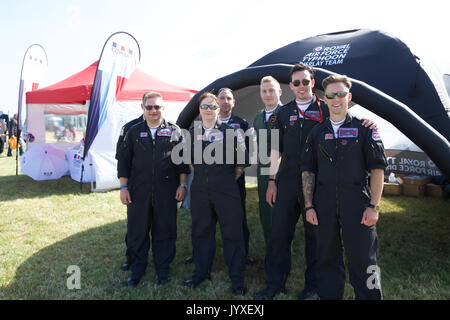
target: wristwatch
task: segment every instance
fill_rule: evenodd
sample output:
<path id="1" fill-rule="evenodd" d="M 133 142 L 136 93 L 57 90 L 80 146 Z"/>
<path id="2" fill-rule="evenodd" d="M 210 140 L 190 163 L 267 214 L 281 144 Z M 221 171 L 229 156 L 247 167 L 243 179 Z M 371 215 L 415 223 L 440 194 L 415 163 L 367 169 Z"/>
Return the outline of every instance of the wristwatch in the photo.
<path id="1" fill-rule="evenodd" d="M 378 212 L 380 211 L 380 207 L 379 205 L 369 204 L 368 207 L 373 209 Z"/>
<path id="2" fill-rule="evenodd" d="M 187 188 L 187 184 L 182 183 L 181 182 L 179 186 L 184 187 L 186 190 Z"/>

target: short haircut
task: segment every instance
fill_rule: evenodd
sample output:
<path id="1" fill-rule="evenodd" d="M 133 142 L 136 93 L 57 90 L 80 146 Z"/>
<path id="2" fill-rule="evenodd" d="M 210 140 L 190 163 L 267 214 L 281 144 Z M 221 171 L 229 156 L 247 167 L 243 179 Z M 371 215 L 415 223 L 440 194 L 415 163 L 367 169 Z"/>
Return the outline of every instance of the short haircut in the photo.
<path id="1" fill-rule="evenodd" d="M 217 97 L 224 91 L 229 91 L 232 95 L 234 98 L 233 93 L 233 91 L 229 88 L 225 88 L 227 87 L 223 88 L 222 88 L 218 90 Z"/>
<path id="2" fill-rule="evenodd" d="M 294 65 L 290 71 L 289 75 L 292 80 L 292 77 L 293 73 L 300 71 L 307 71 L 310 73 L 311 79 L 314 79 L 314 69 L 310 66 L 302 63 L 298 63 Z"/>
<path id="3" fill-rule="evenodd" d="M 274 77 L 269 75 L 270 76 L 266 76 L 262 78 L 260 84 L 267 83 L 271 82 L 274 83 L 280 88 L 280 84 Z"/>
<path id="4" fill-rule="evenodd" d="M 145 104 L 145 101 L 150 98 L 159 98 L 163 99 L 161 94 L 157 92 L 152 91 L 149 91 L 145 92 L 142 99 L 142 103 Z"/>
<path id="5" fill-rule="evenodd" d="M 198 101 L 198 105 L 200 108 L 200 103 L 206 98 L 210 98 L 214 100 L 218 107 L 219 105 L 219 101 L 217 97 L 217 96 L 210 92 L 204 92 L 200 97 Z"/>
<path id="6" fill-rule="evenodd" d="M 324 90 L 325 91 L 328 85 L 332 83 L 339 83 L 339 82 L 343 83 L 350 91 L 352 84 L 349 78 L 345 75 L 331 75 L 327 77 L 322 81 L 322 86 Z"/>

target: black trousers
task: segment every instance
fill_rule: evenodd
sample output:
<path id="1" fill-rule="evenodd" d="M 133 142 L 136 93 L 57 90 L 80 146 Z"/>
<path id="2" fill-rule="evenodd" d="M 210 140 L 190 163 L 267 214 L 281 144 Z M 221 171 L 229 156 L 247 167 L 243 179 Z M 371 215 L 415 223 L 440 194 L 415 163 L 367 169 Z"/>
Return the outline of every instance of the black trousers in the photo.
<path id="1" fill-rule="evenodd" d="M 274 291 L 280 291 L 285 285 L 286 280 L 289 275 L 291 267 L 291 246 L 299 216 L 304 207 L 303 193 L 300 189 L 299 176 L 285 174 L 284 176 L 280 176 L 277 182 L 277 196 L 272 215 L 272 228 L 267 247 L 266 258 L 266 267 L 268 280 L 266 285 Z M 305 285 L 305 290 L 316 290 L 317 285 L 316 278 L 315 267 L 317 260 L 317 248 L 316 231 L 311 224 L 306 222 L 305 214 L 303 213 L 302 217 L 305 230 L 305 256 L 306 260 Z"/>
<path id="2" fill-rule="evenodd" d="M 247 221 L 246 202 L 246 198 L 245 177 L 245 173 L 242 173 L 242 174 L 237 181 L 239 188 L 239 190 L 243 212 L 243 227 L 246 255 L 247 256 L 248 256 L 249 250 L 249 242 L 250 234 L 248 225 Z"/>
<path id="3" fill-rule="evenodd" d="M 354 289 L 356 299 L 363 299 L 378 300 L 382 298 L 381 287 L 378 281 L 378 286 L 373 285 L 376 283 L 374 273 L 376 265 L 376 258 L 378 249 L 376 228 L 375 226 L 369 227 L 361 224 L 362 211 L 353 217 L 347 217 L 339 218 L 334 209 L 333 212 L 322 213 L 318 211 L 319 226 L 313 226 L 317 229 L 318 241 L 318 261 L 316 269 L 318 282 L 318 293 L 321 299 L 343 299 L 345 280 L 345 268 L 343 254 L 343 245 L 345 248 L 345 254 L 347 259 L 349 274 L 349 279 Z"/>
<path id="4" fill-rule="evenodd" d="M 175 256 L 177 231 L 176 219 L 177 211 L 176 201 L 172 192 L 163 193 L 159 196 L 155 196 L 153 206 L 150 190 L 139 190 L 131 194 L 132 203 L 128 205 L 127 210 L 127 218 L 128 216 L 126 241 L 127 247 L 127 260 L 130 264 L 131 276 L 136 279 L 141 277 L 145 272 L 147 266 L 148 254 L 150 247 L 150 232 L 152 237 L 151 241 L 155 270 L 158 277 L 163 278 L 169 276 L 169 267 Z"/>
<path id="5" fill-rule="evenodd" d="M 209 276 L 212 268 L 216 247 L 215 234 L 217 221 L 219 222 L 223 243 L 224 258 L 228 268 L 233 287 L 239 287 L 244 285 L 245 267 L 245 245 L 242 225 L 243 223 L 243 212 L 237 183 L 231 176 L 222 179 L 220 183 L 211 183 L 211 187 L 203 186 L 195 181 L 195 175 L 191 190 L 192 237 L 193 255 L 195 268 L 194 277 L 198 279 L 203 279 Z"/>

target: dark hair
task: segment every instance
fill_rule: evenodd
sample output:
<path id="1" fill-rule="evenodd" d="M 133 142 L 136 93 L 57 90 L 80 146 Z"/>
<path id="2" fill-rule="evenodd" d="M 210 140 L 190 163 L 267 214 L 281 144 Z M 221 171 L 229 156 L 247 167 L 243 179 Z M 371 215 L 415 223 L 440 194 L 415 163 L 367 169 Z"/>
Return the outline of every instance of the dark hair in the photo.
<path id="1" fill-rule="evenodd" d="M 290 71 L 289 75 L 292 80 L 292 77 L 293 73 L 300 71 L 307 71 L 310 73 L 311 79 L 314 79 L 314 69 L 310 66 L 302 63 L 298 63 L 294 65 L 294 66 Z"/>
<path id="2" fill-rule="evenodd" d="M 352 84 L 349 78 L 345 75 L 331 75 L 327 77 L 322 81 L 322 86 L 325 91 L 326 89 L 326 88 L 329 84 L 334 83 L 342 82 L 350 91 Z"/>

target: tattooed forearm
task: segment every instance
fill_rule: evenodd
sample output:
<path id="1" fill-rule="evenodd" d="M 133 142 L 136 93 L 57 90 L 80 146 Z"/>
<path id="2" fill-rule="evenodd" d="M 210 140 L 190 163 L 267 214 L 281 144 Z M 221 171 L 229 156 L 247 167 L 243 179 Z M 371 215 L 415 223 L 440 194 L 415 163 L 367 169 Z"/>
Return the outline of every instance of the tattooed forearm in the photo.
<path id="1" fill-rule="evenodd" d="M 305 206 L 311 206 L 312 204 L 314 190 L 315 184 L 315 174 L 311 172 L 306 171 L 302 173 L 302 179 L 303 191 L 305 202 Z"/>

